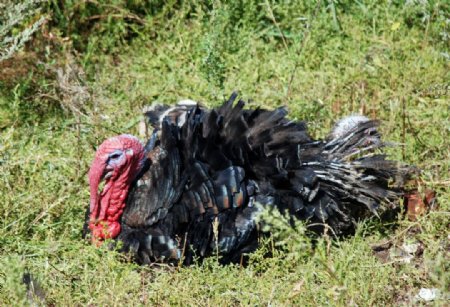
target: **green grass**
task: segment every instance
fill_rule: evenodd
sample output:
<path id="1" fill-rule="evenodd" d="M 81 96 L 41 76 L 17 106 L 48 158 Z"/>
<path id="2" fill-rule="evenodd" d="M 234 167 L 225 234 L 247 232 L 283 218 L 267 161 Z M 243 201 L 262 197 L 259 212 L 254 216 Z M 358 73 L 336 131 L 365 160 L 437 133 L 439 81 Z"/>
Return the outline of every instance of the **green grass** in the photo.
<path id="1" fill-rule="evenodd" d="M 60 305 L 323 305 L 411 305 L 420 288 L 439 288 L 444 295 L 432 304 L 445 305 L 449 281 L 448 227 L 450 190 L 449 52 L 448 3 L 436 1 L 425 4 L 353 4 L 338 0 L 336 21 L 327 1 L 316 4 L 236 2 L 232 5 L 214 1 L 208 6 L 193 1 L 182 4 L 176 2 L 143 16 L 147 25 L 135 28 L 133 40 L 118 35 L 110 20 L 99 22 L 100 32 L 91 34 L 71 65 L 81 64 L 86 72 L 86 87 L 92 96 L 77 106 L 81 113 L 69 110 L 75 103 L 57 84 L 50 70 L 44 67 L 33 68 L 33 75 L 0 81 L 0 305 L 27 304 L 26 290 L 21 281 L 24 270 L 30 271 L 46 293 L 46 303 Z M 287 105 L 292 118 L 307 120 L 313 136 L 323 137 L 338 118 L 351 113 L 362 113 L 382 121 L 381 129 L 385 139 L 402 144 L 389 150 L 392 157 L 422 168 L 421 185 L 438 191 L 439 208 L 412 222 L 399 215 L 395 223 L 387 224 L 374 219 L 361 224 L 355 236 L 337 241 L 326 237 L 312 243 L 302 226 L 290 230 L 280 217 L 274 219 L 273 237 L 264 241 L 247 266 L 220 266 L 214 256 L 201 264 L 180 268 L 163 266 L 139 267 L 129 262 L 116 252 L 94 247 L 81 239 L 82 223 L 89 196 L 86 174 L 96 147 L 103 139 L 118 133 L 137 133 L 142 107 L 156 100 L 172 104 L 181 99 L 190 98 L 211 106 L 218 105 L 236 88 L 254 106 L 274 107 Z M 408 264 L 394 259 L 380 260 L 370 247 L 385 242 L 392 243 L 391 251 L 404 243 L 420 242 L 424 249 Z M 45 61 L 52 68 L 64 67 L 70 47 L 47 50 Z M 272 257 L 263 257 L 270 250 Z M 117 21 L 118 28 L 125 20 Z M 98 47 L 93 44 L 103 39 Z"/>

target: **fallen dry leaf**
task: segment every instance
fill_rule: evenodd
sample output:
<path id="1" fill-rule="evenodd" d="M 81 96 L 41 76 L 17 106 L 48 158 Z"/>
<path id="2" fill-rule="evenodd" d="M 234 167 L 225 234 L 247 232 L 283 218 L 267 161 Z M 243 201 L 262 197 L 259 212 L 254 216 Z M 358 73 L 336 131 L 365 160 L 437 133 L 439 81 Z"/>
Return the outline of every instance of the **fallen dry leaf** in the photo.
<path id="1" fill-rule="evenodd" d="M 405 199 L 405 207 L 406 205 L 408 219 L 412 221 L 416 221 L 420 215 L 425 214 L 429 209 L 435 205 L 436 201 L 436 194 L 434 190 L 426 189 L 424 193 L 421 193 L 417 190 L 413 190 L 406 193 L 404 197 Z"/>

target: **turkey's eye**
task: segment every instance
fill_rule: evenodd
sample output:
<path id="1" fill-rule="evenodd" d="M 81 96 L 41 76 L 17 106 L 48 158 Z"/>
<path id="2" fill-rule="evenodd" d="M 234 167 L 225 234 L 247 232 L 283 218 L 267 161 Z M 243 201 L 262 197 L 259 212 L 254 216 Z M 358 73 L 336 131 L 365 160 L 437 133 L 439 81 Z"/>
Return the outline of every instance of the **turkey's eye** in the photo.
<path id="1" fill-rule="evenodd" d="M 114 152 L 109 155 L 109 159 L 110 161 L 114 161 L 119 159 L 123 156 L 123 152 L 121 151 L 116 151 Z"/>

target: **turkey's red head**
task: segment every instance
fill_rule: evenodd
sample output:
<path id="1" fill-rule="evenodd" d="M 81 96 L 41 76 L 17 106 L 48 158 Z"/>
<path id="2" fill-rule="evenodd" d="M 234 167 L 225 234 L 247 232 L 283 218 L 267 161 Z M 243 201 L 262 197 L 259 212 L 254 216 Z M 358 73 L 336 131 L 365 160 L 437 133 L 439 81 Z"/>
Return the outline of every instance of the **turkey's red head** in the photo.
<path id="1" fill-rule="evenodd" d="M 97 243 L 105 239 L 117 237 L 121 230 L 119 221 L 124 209 L 126 200 L 131 183 L 139 172 L 144 155 L 144 149 L 138 139 L 130 135 L 120 135 L 106 140 L 101 144 L 97 151 L 89 172 L 90 196 L 90 211 L 89 228 L 92 233 L 92 240 Z M 100 184 L 104 180 L 105 182 L 102 190 L 100 192 Z"/>

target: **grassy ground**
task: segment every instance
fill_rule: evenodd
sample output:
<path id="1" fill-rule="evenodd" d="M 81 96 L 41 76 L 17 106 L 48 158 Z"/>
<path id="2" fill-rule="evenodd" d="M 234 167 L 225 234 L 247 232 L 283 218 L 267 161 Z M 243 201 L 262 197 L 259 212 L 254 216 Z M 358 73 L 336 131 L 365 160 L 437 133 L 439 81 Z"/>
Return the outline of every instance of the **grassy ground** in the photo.
<path id="1" fill-rule="evenodd" d="M 379 4 L 375 1 L 364 4 L 324 1 L 309 4 L 261 2 L 212 3 L 205 5 L 192 1 L 181 4 L 174 1 L 154 11 L 139 12 L 139 17 L 127 13 L 98 22 L 91 30 L 89 38 L 81 39 L 62 26 L 60 31 L 44 28 L 61 40 L 39 42 L 0 65 L 3 73 L 0 79 L 0 305 L 27 304 L 27 291 L 21 280 L 24 271 L 30 271 L 45 294 L 45 304 L 64 305 L 341 305 L 412 305 L 420 288 L 438 288 L 441 296 L 429 304 L 446 305 L 449 285 L 449 210 L 450 124 L 449 5 L 444 1 L 401 1 Z M 218 265 L 215 258 L 187 268 L 159 266 L 139 267 L 126 261 L 117 253 L 93 246 L 81 240 L 81 229 L 89 195 L 86 174 L 96 146 L 105 138 L 118 133 L 138 133 L 142 107 L 154 101 L 172 103 L 188 97 L 210 106 L 217 105 L 236 88 L 254 106 L 272 107 L 287 105 L 292 118 L 308 120 L 312 135 L 322 138 L 338 118 L 349 113 L 362 113 L 382 121 L 381 129 L 386 139 L 402 144 L 390 150 L 391 156 L 422 168 L 421 185 L 438 191 L 439 208 L 412 222 L 401 216 L 391 224 L 373 220 L 362 223 L 354 237 L 338 240 L 325 237 L 313 243 L 300 224 L 296 229 L 288 228 L 281 217 L 275 217 L 273 234 L 252 257 L 248 267 Z M 405 262 L 405 246 L 416 246 L 409 264 Z M 54 10 L 53 20 L 61 22 L 63 13 Z M 262 257 L 270 250 L 274 257 Z"/>

